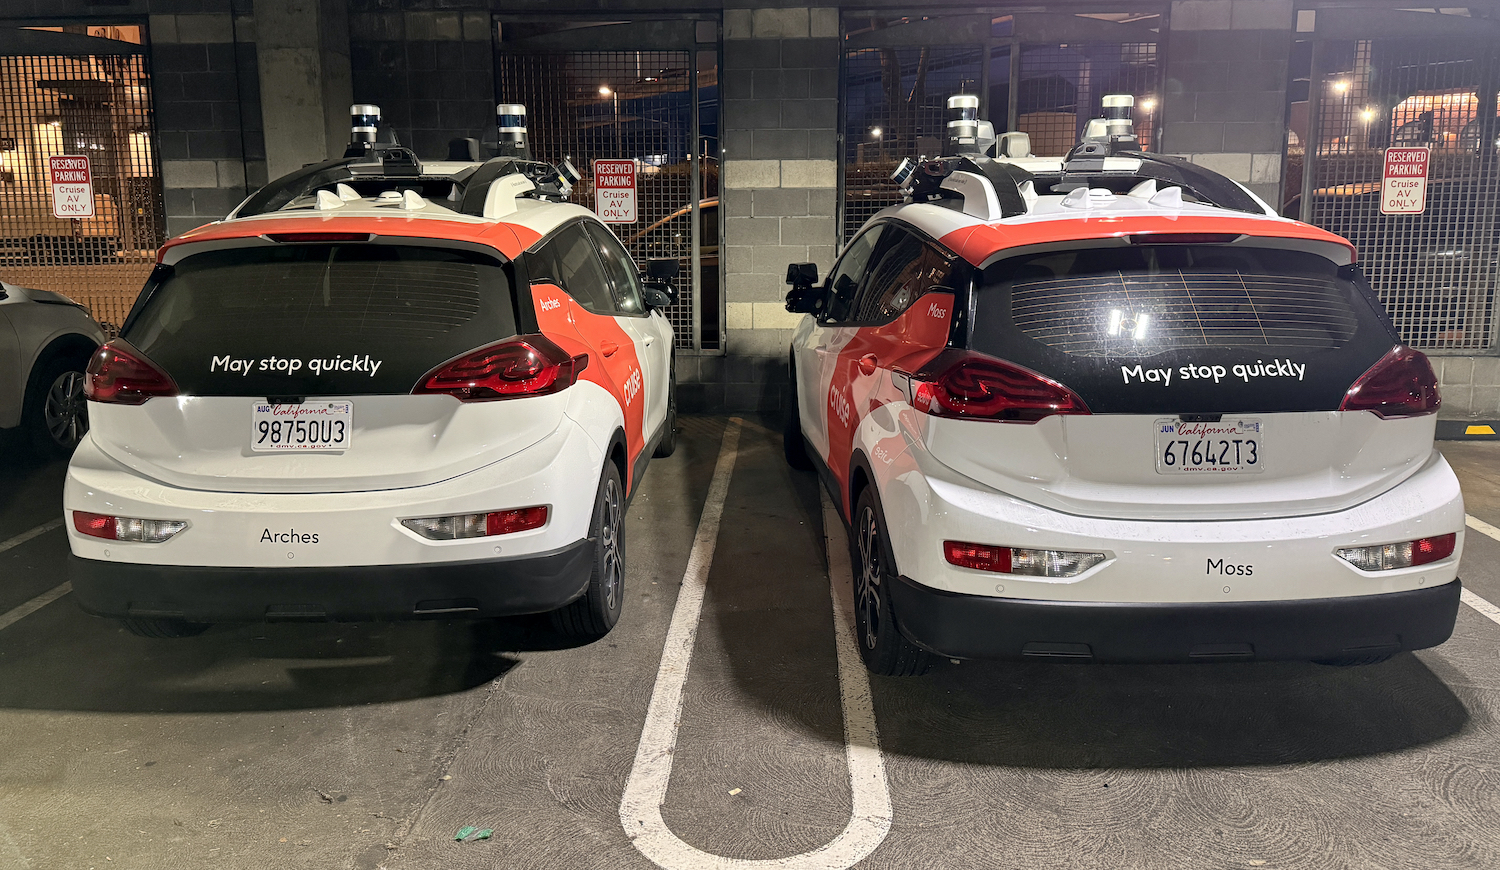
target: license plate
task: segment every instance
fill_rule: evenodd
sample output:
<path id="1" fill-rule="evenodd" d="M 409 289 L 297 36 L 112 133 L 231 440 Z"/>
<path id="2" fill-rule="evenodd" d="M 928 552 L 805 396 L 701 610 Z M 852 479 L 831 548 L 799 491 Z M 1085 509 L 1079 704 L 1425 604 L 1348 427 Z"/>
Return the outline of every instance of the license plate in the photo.
<path id="1" fill-rule="evenodd" d="M 305 402 L 301 404 L 282 404 L 258 403 L 253 406 L 250 437 L 252 450 L 260 452 L 281 451 L 341 451 L 349 448 L 352 438 L 352 401 L 335 402 Z"/>
<path id="2" fill-rule="evenodd" d="M 1237 473 L 1259 473 L 1265 464 L 1262 447 L 1263 422 L 1255 418 L 1224 419 L 1217 423 L 1186 422 L 1166 417 L 1156 421 L 1156 468 L 1158 473 L 1171 474 L 1180 472 Z"/>

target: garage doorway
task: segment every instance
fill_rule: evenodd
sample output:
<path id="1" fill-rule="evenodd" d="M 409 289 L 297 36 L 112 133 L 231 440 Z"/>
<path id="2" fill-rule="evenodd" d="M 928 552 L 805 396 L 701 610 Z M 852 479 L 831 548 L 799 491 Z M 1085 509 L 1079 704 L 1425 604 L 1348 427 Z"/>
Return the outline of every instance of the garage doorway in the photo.
<path id="1" fill-rule="evenodd" d="M 500 18 L 496 28 L 496 92 L 498 101 L 526 104 L 532 150 L 537 159 L 552 162 L 570 158 L 584 176 L 573 192 L 573 201 L 592 209 L 595 202 L 591 166 L 594 159 L 632 159 L 637 167 L 637 220 L 611 225 L 642 267 L 648 257 L 679 260 L 679 301 L 664 312 L 674 327 L 678 350 L 723 351 L 723 305 L 719 256 L 718 29 L 716 20 L 694 20 L 581 23 L 575 19 Z"/>
<path id="2" fill-rule="evenodd" d="M 159 166 L 154 143 L 150 71 L 139 25 L 86 25 L 0 29 L 0 279 L 17 285 L 60 292 L 87 306 L 111 336 L 118 330 L 152 266 L 165 229 Z M 87 155 L 93 182 L 94 216 L 89 218 L 54 218 L 49 157 Z"/>
<path id="3" fill-rule="evenodd" d="M 1500 255 L 1500 121 L 1497 117 L 1497 95 L 1500 91 L 1500 29 L 1495 22 L 1435 13 L 1319 9 L 1311 38 L 1298 45 L 1306 72 L 1291 94 L 1284 213 L 1324 228 L 1355 242 L 1364 271 L 1406 343 L 1429 352 L 1467 354 L 1492 351 L 1496 343 L 1495 297 Z M 1429 149 L 1425 208 L 1419 214 L 1382 214 L 1381 193 L 1385 148 L 1413 147 Z"/>

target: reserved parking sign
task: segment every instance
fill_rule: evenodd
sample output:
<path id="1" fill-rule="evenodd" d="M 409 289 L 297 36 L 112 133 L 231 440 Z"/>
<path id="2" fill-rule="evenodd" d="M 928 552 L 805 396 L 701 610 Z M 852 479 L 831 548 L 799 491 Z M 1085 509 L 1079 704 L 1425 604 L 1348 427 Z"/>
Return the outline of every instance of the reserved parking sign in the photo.
<path id="1" fill-rule="evenodd" d="M 87 218 L 95 216 L 95 209 L 89 158 L 85 155 L 62 155 L 48 157 L 53 199 L 54 215 L 59 218 Z"/>
<path id="2" fill-rule="evenodd" d="M 1430 150 L 1424 147 L 1393 147 L 1386 149 L 1381 191 L 1380 206 L 1382 214 L 1421 214 L 1425 209 L 1426 190 Z"/>
<path id="3" fill-rule="evenodd" d="M 603 221 L 613 223 L 631 223 L 637 220 L 636 166 L 633 160 L 593 160 L 596 212 Z"/>

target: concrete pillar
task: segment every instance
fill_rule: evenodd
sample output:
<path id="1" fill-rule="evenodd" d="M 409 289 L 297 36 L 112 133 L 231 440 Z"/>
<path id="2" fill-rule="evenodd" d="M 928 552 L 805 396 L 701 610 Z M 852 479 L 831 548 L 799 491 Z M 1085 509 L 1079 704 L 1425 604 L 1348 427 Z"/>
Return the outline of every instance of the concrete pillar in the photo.
<path id="1" fill-rule="evenodd" d="M 789 262 L 815 262 L 824 274 L 834 261 L 836 240 L 839 38 L 839 10 L 831 7 L 725 9 L 722 81 L 724 242 L 727 332 L 726 336 L 725 407 L 731 410 L 778 410 L 784 400 L 787 351 L 791 332 L 800 317 L 784 311 L 784 276 Z"/>
<path id="2" fill-rule="evenodd" d="M 1279 207 L 1286 126 L 1288 67 L 1295 17 L 1294 0 L 1177 0 L 1172 4 L 1165 50 L 1167 84 L 1162 107 L 1164 123 L 1162 152 L 1179 155 L 1245 184 L 1274 207 Z"/>
<path id="3" fill-rule="evenodd" d="M 259 79 L 268 177 L 275 178 L 309 163 L 320 162 L 341 153 L 348 140 L 348 109 L 353 100 L 349 51 L 348 13 L 344 0 L 253 0 Z"/>

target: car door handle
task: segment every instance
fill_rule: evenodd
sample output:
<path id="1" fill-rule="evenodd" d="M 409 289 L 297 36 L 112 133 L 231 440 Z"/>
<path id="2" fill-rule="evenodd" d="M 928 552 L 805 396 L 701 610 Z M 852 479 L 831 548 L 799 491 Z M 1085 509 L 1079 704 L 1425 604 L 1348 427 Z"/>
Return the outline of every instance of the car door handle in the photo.
<path id="1" fill-rule="evenodd" d="M 863 355 L 858 361 L 857 364 L 860 372 L 864 375 L 870 375 L 874 373 L 879 363 L 878 359 L 874 353 Z"/>
<path id="2" fill-rule="evenodd" d="M 600 349 L 604 356 L 609 357 L 615 354 L 619 350 L 619 345 L 613 342 L 604 341 L 600 345 Z"/>

